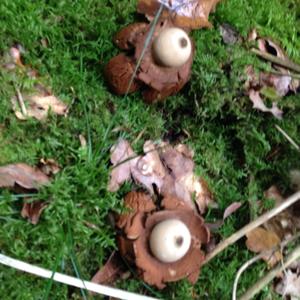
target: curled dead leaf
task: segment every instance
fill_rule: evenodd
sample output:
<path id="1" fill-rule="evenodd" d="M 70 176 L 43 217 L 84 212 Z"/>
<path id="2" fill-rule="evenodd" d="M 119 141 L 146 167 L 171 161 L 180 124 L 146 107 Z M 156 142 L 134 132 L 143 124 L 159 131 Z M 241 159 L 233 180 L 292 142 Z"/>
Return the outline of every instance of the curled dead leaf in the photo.
<path id="1" fill-rule="evenodd" d="M 43 210 L 47 207 L 47 203 L 42 201 L 36 201 L 32 202 L 25 202 L 23 203 L 23 207 L 21 212 L 21 216 L 24 218 L 26 218 L 34 225 L 36 225 L 37 224 L 39 220 Z"/>
<path id="2" fill-rule="evenodd" d="M 63 102 L 53 95 L 47 96 L 42 95 L 38 94 L 27 96 L 24 97 L 24 103 L 26 108 L 26 112 L 19 110 L 19 104 L 16 98 L 14 97 L 11 99 L 14 111 L 17 118 L 21 120 L 25 120 L 30 117 L 34 117 L 38 120 L 42 120 L 46 119 L 50 111 L 55 114 L 60 115 L 66 116 L 68 109 L 67 105 L 63 103 Z"/>
<path id="3" fill-rule="evenodd" d="M 279 245 L 281 241 L 279 237 L 273 232 L 265 229 L 261 227 L 258 227 L 250 232 L 246 235 L 247 237 L 246 245 L 248 249 L 256 253 L 266 253 L 263 255 L 263 259 L 267 262 L 270 267 L 274 266 L 276 263 L 282 259 L 282 255 L 280 251 L 277 250 L 273 251 L 275 247 Z"/>
<path id="4" fill-rule="evenodd" d="M 146 15 L 150 21 L 154 17 L 160 5 L 163 4 L 165 9 L 162 14 L 162 18 L 171 18 L 175 26 L 186 28 L 195 29 L 212 26 L 208 19 L 210 13 L 214 11 L 216 6 L 220 0 L 138 0 L 138 12 Z"/>
<path id="5" fill-rule="evenodd" d="M 254 90 L 255 89 L 250 89 L 249 92 L 249 97 L 253 104 L 253 108 L 257 109 L 263 112 L 270 112 L 275 117 L 278 119 L 282 119 L 282 117 L 283 111 L 279 109 L 276 103 L 277 102 L 273 102 L 271 108 L 268 108 L 261 97 L 259 92 Z"/>
<path id="6" fill-rule="evenodd" d="M 152 141 L 146 141 L 144 145 L 144 155 L 138 156 L 134 153 L 129 143 L 125 140 L 121 140 L 112 148 L 111 161 L 114 166 L 112 170 L 108 189 L 115 192 L 126 181 L 132 178 L 137 183 L 142 185 L 148 190 L 150 194 L 154 193 L 153 185 L 155 186 L 159 194 L 165 197 L 171 195 L 184 201 L 191 208 L 195 209 L 195 204 L 202 214 L 208 205 L 213 204 L 212 195 L 205 181 L 194 173 L 194 163 L 192 159 L 193 153 L 186 145 L 180 144 L 174 147 L 167 143 L 154 144 Z"/>
<path id="7" fill-rule="evenodd" d="M 16 164 L 12 164 L 0 167 L 0 187 L 8 187 L 13 188 L 17 184 L 22 187 L 26 189 L 38 189 L 40 186 L 48 184 L 50 181 L 48 176 L 38 169 L 23 163 Z"/>
<path id="8" fill-rule="evenodd" d="M 241 207 L 242 203 L 240 202 L 234 202 L 226 208 L 223 215 L 223 220 L 225 220 L 227 218 Z"/>

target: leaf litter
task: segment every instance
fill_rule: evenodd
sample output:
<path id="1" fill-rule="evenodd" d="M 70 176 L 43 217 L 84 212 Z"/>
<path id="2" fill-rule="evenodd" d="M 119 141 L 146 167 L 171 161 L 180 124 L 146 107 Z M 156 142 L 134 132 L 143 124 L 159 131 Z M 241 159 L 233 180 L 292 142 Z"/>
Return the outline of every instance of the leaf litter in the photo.
<path id="1" fill-rule="evenodd" d="M 280 119 L 282 118 L 283 112 L 278 106 L 283 97 L 290 93 L 297 93 L 300 86 L 300 80 L 294 78 L 288 68 L 272 63 L 271 66 L 272 70 L 268 72 L 260 72 L 257 74 L 252 66 L 248 66 L 245 71 L 247 77 L 245 87 L 250 99 L 253 104 L 253 108 L 257 109 L 263 112 L 270 112 L 275 118 Z M 282 61 L 291 62 L 280 46 L 269 38 L 260 38 L 255 28 L 248 34 L 248 42 L 256 42 L 259 50 L 263 53 L 270 54 L 281 59 Z M 273 103 L 269 108 L 266 103 L 267 98 Z"/>
<path id="2" fill-rule="evenodd" d="M 11 164 L 0 167 L 0 188 L 8 188 L 17 193 L 25 194 L 29 192 L 34 192 L 38 191 L 41 187 L 49 185 L 53 176 L 59 172 L 60 168 L 58 164 L 55 160 L 51 159 L 41 159 L 38 167 L 33 167 L 26 164 L 22 163 Z M 23 207 L 21 211 L 21 216 L 28 219 L 33 225 L 37 224 L 41 215 L 43 210 L 47 207 L 48 203 L 49 202 L 37 200 L 33 201 L 30 196 L 26 197 L 26 195 L 23 199 Z"/>
<path id="3" fill-rule="evenodd" d="M 282 212 L 263 224 L 263 225 L 253 230 L 246 235 L 247 236 L 246 245 L 249 250 L 256 253 L 260 253 L 263 255 L 262 257 L 267 263 L 269 267 L 273 267 L 277 263 L 282 260 L 283 256 L 281 250 L 278 248 L 281 243 L 291 238 L 299 227 L 298 225 L 299 221 L 299 217 L 293 213 L 293 208 L 291 208 Z M 280 205 L 284 200 L 280 192 L 276 186 L 272 186 L 267 190 L 265 192 L 265 198 L 274 200 L 276 206 Z"/>
<path id="4" fill-rule="evenodd" d="M 193 159 L 194 153 L 185 144 L 180 144 L 173 146 L 166 142 L 155 143 L 152 141 L 146 141 L 143 148 L 144 155 L 136 155 L 128 141 L 121 138 L 111 151 L 111 161 L 113 165 L 111 176 L 108 187 L 108 191 L 117 191 L 124 182 L 132 180 L 138 184 L 142 185 L 152 196 L 155 191 L 153 185 L 161 196 L 173 196 L 183 200 L 188 206 L 194 209 L 198 209 L 202 213 L 205 211 L 208 205 L 213 205 L 214 203 L 212 195 L 204 179 L 196 175 L 194 170 L 195 166 Z"/>
<path id="5" fill-rule="evenodd" d="M 21 45 L 17 45 L 10 48 L 9 52 L 5 54 L 2 60 L 2 69 L 8 72 L 12 75 L 16 75 L 15 77 L 21 76 L 20 81 L 28 79 L 32 80 L 34 84 L 32 89 L 27 89 L 21 90 L 16 86 L 21 85 L 17 82 L 13 82 L 16 93 L 16 95 L 11 98 L 12 107 L 17 118 L 21 120 L 25 120 L 31 117 L 41 121 L 46 119 L 50 111 L 54 114 L 66 116 L 68 112 L 68 106 L 53 94 L 51 90 L 42 83 L 43 79 L 39 77 L 38 72 L 30 67 L 23 64 L 22 59 L 22 53 L 25 51 Z"/>

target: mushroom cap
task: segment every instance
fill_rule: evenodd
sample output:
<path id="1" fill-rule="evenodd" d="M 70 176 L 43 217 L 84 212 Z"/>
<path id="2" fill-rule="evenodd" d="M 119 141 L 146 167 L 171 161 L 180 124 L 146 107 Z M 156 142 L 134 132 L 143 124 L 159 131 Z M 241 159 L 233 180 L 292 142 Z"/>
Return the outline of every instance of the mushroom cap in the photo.
<path id="1" fill-rule="evenodd" d="M 192 47 L 190 39 L 186 32 L 182 28 L 172 27 L 164 30 L 157 36 L 153 43 L 153 53 L 157 62 L 163 66 L 170 67 L 179 67 L 186 63 L 190 56 L 192 51 Z"/>

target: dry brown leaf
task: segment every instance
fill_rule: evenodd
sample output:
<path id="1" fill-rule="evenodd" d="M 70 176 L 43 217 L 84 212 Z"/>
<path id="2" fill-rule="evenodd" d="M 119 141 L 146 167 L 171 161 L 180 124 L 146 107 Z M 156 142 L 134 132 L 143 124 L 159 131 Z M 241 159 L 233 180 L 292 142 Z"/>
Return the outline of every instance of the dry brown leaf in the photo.
<path id="1" fill-rule="evenodd" d="M 23 50 L 22 46 L 18 45 L 19 46 L 12 47 L 9 52 L 5 54 L 3 60 L 6 62 L 2 65 L 5 70 L 12 72 L 17 72 L 19 68 L 22 71 L 17 74 L 22 74 L 22 76 L 31 78 L 34 82 L 33 90 L 28 93 L 20 90 L 16 88 L 16 96 L 11 98 L 13 109 L 17 118 L 21 120 L 25 120 L 28 118 L 33 117 L 39 120 L 45 120 L 50 110 L 56 115 L 66 115 L 68 110 L 67 105 L 63 103 L 60 99 L 53 95 L 49 88 L 46 87 L 42 84 L 37 71 L 26 65 L 22 64 L 22 54 Z"/>
<path id="2" fill-rule="evenodd" d="M 38 222 L 42 212 L 47 206 L 47 203 L 42 201 L 36 201 L 32 202 L 25 202 L 23 203 L 23 207 L 21 212 L 21 216 L 24 218 L 28 218 L 28 219 L 32 224 L 36 225 Z"/>
<path id="3" fill-rule="evenodd" d="M 263 227 L 258 227 L 250 232 L 246 235 L 247 237 L 246 245 L 248 249 L 256 253 L 260 253 L 265 252 L 267 253 L 263 255 L 263 259 L 267 262 L 270 267 L 274 266 L 276 263 L 282 259 L 282 255 L 280 251 L 274 251 L 276 252 L 271 251 L 273 248 L 279 245 L 281 241 L 279 237 L 273 232 L 262 228 Z"/>
<path id="4" fill-rule="evenodd" d="M 164 5 L 165 9 L 162 15 L 163 18 L 171 17 L 172 20 L 176 26 L 181 27 L 193 29 L 212 26 L 208 19 L 210 13 L 214 11 L 217 4 L 220 0 L 139 0 L 138 5 L 138 12 L 144 14 L 151 20 L 156 13 L 161 3 Z"/>
<path id="5" fill-rule="evenodd" d="M 282 280 L 276 287 L 276 292 L 284 296 L 291 296 L 293 300 L 295 296 L 297 300 L 300 298 L 300 275 L 294 272 L 292 272 L 289 268 L 284 274 L 284 276 Z"/>
<path id="6" fill-rule="evenodd" d="M 223 215 L 223 220 L 225 220 L 227 218 L 241 207 L 242 203 L 240 202 L 234 202 L 226 208 Z"/>
<path id="7" fill-rule="evenodd" d="M 109 258 L 105 264 L 105 265 L 100 268 L 98 272 L 97 272 L 90 281 L 99 284 L 112 284 L 118 277 L 123 276 L 121 275 L 125 273 L 125 267 L 122 259 L 120 256 L 119 252 L 113 251 Z"/>
<path id="8" fill-rule="evenodd" d="M 12 188 L 17 184 L 22 187 L 26 189 L 38 189 L 40 186 L 48 184 L 50 181 L 49 177 L 43 173 L 43 172 L 36 168 L 34 168 L 26 164 L 22 163 L 12 164 L 0 167 L 0 187 L 8 187 Z"/>
<path id="9" fill-rule="evenodd" d="M 264 102 L 260 95 L 260 92 L 253 89 L 250 89 L 249 92 L 249 97 L 253 104 L 253 108 L 257 109 L 263 112 L 269 112 L 273 114 L 273 116 L 277 118 L 278 119 L 282 119 L 282 117 L 283 111 L 279 109 L 276 103 L 274 102 L 272 103 L 272 107 L 270 108 L 267 107 Z"/>
<path id="10" fill-rule="evenodd" d="M 255 74 L 253 67 L 249 65 L 246 69 L 247 80 L 245 86 L 250 99 L 253 103 L 253 107 L 264 112 L 271 112 L 276 118 L 281 119 L 283 112 L 277 107 L 277 102 L 273 102 L 271 108 L 267 107 L 263 99 L 267 97 L 273 100 L 279 100 L 290 92 L 297 93 L 300 85 L 300 81 L 291 77 L 290 75 L 290 71 L 284 67 L 280 67 L 275 64 L 271 64 L 274 70 L 270 72 L 260 72 L 259 74 Z M 257 44 L 260 51 L 277 57 L 288 62 L 289 59 L 281 47 L 269 38 L 260 38 L 255 28 L 248 34 L 248 41 L 257 41 Z"/>
<path id="11" fill-rule="evenodd" d="M 63 103 L 63 102 L 53 95 L 47 96 L 42 95 L 38 94 L 27 96 L 24 97 L 24 103 L 26 107 L 26 113 L 22 112 L 19 108 L 18 102 L 15 96 L 11 99 L 14 111 L 17 118 L 21 120 L 25 120 L 31 117 L 35 117 L 37 120 L 42 120 L 46 119 L 50 111 L 55 114 L 62 115 L 66 116 L 68 109 L 67 105 Z"/>
<path id="12" fill-rule="evenodd" d="M 127 141 L 121 138 L 116 145 L 112 147 L 111 152 L 111 163 L 113 164 L 113 168 L 111 172 L 111 176 L 110 181 L 108 186 L 108 190 L 112 192 L 117 191 L 124 182 L 131 179 L 131 169 L 132 165 L 136 164 L 138 158 Z"/>
<path id="13" fill-rule="evenodd" d="M 180 144 L 175 147 L 173 147 L 167 143 L 161 143 L 156 145 L 151 141 L 146 141 L 144 145 L 144 151 L 145 155 L 141 156 L 136 156 L 128 142 L 124 140 L 120 140 L 116 146 L 112 150 L 111 161 L 115 167 L 112 170 L 108 189 L 115 192 L 124 182 L 133 178 L 134 181 L 142 185 L 152 194 L 154 193 L 154 185 L 160 195 L 167 196 L 171 195 L 182 200 L 191 207 L 195 208 L 194 200 L 200 212 L 203 213 L 208 205 L 212 203 L 212 196 L 205 181 L 194 173 L 194 163 L 192 159 L 193 153 L 187 146 Z"/>

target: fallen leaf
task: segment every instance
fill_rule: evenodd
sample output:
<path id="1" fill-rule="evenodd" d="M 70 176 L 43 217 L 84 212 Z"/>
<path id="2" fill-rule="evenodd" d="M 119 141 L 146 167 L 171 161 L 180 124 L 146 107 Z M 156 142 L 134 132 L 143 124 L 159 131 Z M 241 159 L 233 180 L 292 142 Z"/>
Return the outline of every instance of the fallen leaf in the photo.
<path id="1" fill-rule="evenodd" d="M 276 286 L 276 292 L 283 296 L 287 296 L 296 297 L 298 300 L 300 297 L 300 275 L 288 269 L 285 273 L 284 271 L 284 276 L 280 283 Z"/>
<path id="2" fill-rule="evenodd" d="M 250 89 L 249 92 L 249 97 L 253 104 L 253 108 L 257 109 L 263 112 L 269 112 L 273 114 L 273 116 L 277 118 L 278 119 L 282 119 L 282 117 L 283 111 L 279 109 L 276 103 L 274 102 L 272 103 L 272 107 L 270 108 L 267 107 L 264 102 L 260 95 L 259 91 L 256 91 L 252 89 Z"/>
<path id="3" fill-rule="evenodd" d="M 125 269 L 124 263 L 119 253 L 120 252 L 113 251 L 109 258 L 103 267 L 100 268 L 98 272 L 97 272 L 90 281 L 99 284 L 112 284 L 117 278 L 123 276 L 121 275 L 125 273 L 126 267 Z"/>
<path id="4" fill-rule="evenodd" d="M 112 147 L 111 152 L 111 163 L 113 164 L 108 190 L 112 192 L 117 191 L 124 182 L 131 179 L 131 169 L 132 165 L 136 164 L 138 158 L 127 141 L 121 138 L 116 145 Z"/>
<path id="5" fill-rule="evenodd" d="M 212 26 L 208 19 L 210 12 L 214 11 L 216 6 L 220 0 L 138 0 L 138 12 L 144 14 L 151 20 L 156 13 L 160 5 L 163 4 L 165 8 L 164 12 L 162 14 L 162 18 L 171 18 L 174 24 L 179 27 L 194 29 L 205 27 L 210 27 Z"/>
<path id="6" fill-rule="evenodd" d="M 23 207 L 21 212 L 21 216 L 24 218 L 28 218 L 29 221 L 34 225 L 36 225 L 38 222 L 42 212 L 47 206 L 47 203 L 42 201 L 36 201 L 32 202 L 25 202 L 23 203 Z"/>
<path id="7" fill-rule="evenodd" d="M 16 45 L 18 46 L 11 47 L 8 53 L 6 53 L 2 59 L 5 62 L 1 65 L 6 71 L 12 72 L 20 77 L 29 77 L 33 82 L 33 86 L 30 91 L 20 91 L 16 86 L 16 96 L 12 97 L 11 101 L 16 117 L 21 120 L 25 120 L 31 117 L 33 117 L 39 120 L 43 120 L 47 118 L 49 111 L 50 111 L 58 115 L 66 115 L 68 111 L 68 107 L 62 101 L 52 94 L 51 90 L 45 86 L 39 76 L 37 71 L 28 66 L 23 64 L 21 55 L 24 51 L 21 45 Z"/>
<path id="8" fill-rule="evenodd" d="M 289 69 L 273 64 L 272 65 L 273 70 L 269 72 L 261 72 L 256 75 L 252 66 L 246 68 L 247 81 L 246 82 L 245 87 L 249 95 L 250 100 L 253 102 L 253 107 L 264 112 L 271 112 L 276 118 L 281 119 L 283 112 L 277 107 L 277 102 L 273 102 L 271 108 L 267 107 L 264 101 L 265 98 L 269 99 L 273 101 L 275 100 L 279 101 L 290 92 L 297 93 L 300 86 L 300 81 L 291 77 Z M 260 38 L 255 28 L 249 32 L 248 41 L 257 41 L 257 44 L 260 51 L 280 58 L 281 60 L 290 61 L 286 54 L 280 46 L 269 38 Z"/>
<path id="9" fill-rule="evenodd" d="M 31 117 L 33 117 L 38 120 L 42 120 L 46 119 L 50 111 L 55 114 L 62 115 L 66 116 L 68 109 L 67 105 L 63 103 L 63 102 L 53 95 L 47 96 L 42 95 L 38 94 L 28 96 L 24 96 L 24 103 L 26 107 L 26 113 L 22 112 L 19 108 L 18 102 L 15 96 L 11 99 L 14 111 L 17 118 L 21 120 L 25 120 Z"/>
<path id="10" fill-rule="evenodd" d="M 60 170 L 60 167 L 57 162 L 53 159 L 46 159 L 42 158 L 40 161 L 38 168 L 39 166 L 39 168 L 45 175 L 50 176 L 56 175 Z"/>
<path id="11" fill-rule="evenodd" d="M 225 220 L 227 218 L 241 207 L 242 203 L 240 202 L 234 202 L 226 208 L 223 215 L 223 220 Z"/>
<path id="12" fill-rule="evenodd" d="M 263 255 L 263 259 L 268 263 L 269 267 L 273 267 L 276 263 L 282 259 L 282 255 L 280 251 L 269 251 L 271 250 L 275 247 L 279 245 L 281 241 L 279 237 L 273 232 L 262 228 L 263 227 L 258 227 L 250 232 L 246 235 L 247 237 L 246 245 L 249 250 L 258 253 L 267 252 Z"/>
<path id="13" fill-rule="evenodd" d="M 48 184 L 50 181 L 48 176 L 38 169 L 23 163 L 19 163 L 17 164 L 12 164 L 0 167 L 0 187 L 13 187 L 17 184 L 22 187 L 26 189 L 38 189 L 40 186 Z"/>
<path id="14" fill-rule="evenodd" d="M 132 179 L 137 183 L 142 185 L 152 194 L 154 194 L 154 186 L 160 195 L 165 196 L 171 195 L 182 200 L 191 207 L 195 209 L 195 203 L 202 214 L 208 205 L 213 203 L 212 196 L 205 181 L 194 173 L 193 152 L 185 145 L 180 144 L 174 147 L 167 143 L 160 143 L 156 145 L 151 141 L 146 141 L 144 145 L 144 151 L 145 155 L 137 156 L 132 149 L 129 143 L 124 140 L 120 140 L 112 149 L 111 160 L 113 167 L 108 188 L 109 191 L 116 191 L 124 182 Z"/>

